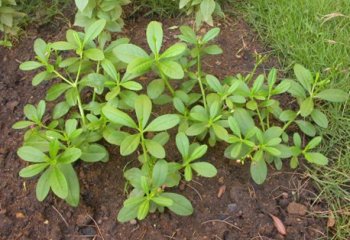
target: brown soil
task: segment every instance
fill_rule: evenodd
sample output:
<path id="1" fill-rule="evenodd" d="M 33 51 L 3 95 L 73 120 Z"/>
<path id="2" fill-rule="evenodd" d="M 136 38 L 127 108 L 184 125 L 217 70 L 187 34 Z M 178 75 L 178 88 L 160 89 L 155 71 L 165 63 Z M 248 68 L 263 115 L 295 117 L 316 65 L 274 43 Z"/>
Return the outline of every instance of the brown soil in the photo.
<path id="1" fill-rule="evenodd" d="M 121 224 L 116 221 L 116 216 L 125 198 L 124 189 L 125 183 L 122 170 L 127 163 L 136 158 L 123 158 L 119 156 L 117 147 L 110 146 L 111 157 L 108 163 L 89 164 L 77 163 L 76 168 L 81 182 L 81 202 L 78 208 L 68 207 L 63 201 L 51 196 L 42 203 L 37 201 L 35 195 L 35 180 L 25 180 L 18 177 L 18 172 L 26 164 L 16 156 L 16 150 L 21 144 L 23 133 L 10 129 L 13 123 L 23 118 L 22 109 L 26 103 L 36 103 L 44 97 L 48 84 L 33 89 L 31 85 L 32 73 L 21 72 L 18 68 L 19 62 L 33 58 L 32 45 L 35 38 L 39 36 L 48 41 L 63 39 L 66 27 L 59 29 L 49 29 L 30 30 L 28 36 L 10 50 L 0 48 L 0 104 L 1 108 L 0 117 L 0 192 L 0 239 L 107 239 L 223 239 L 228 240 L 241 239 L 315 239 L 324 235 L 326 222 L 316 218 L 312 214 L 325 208 L 321 202 L 313 202 L 315 189 L 304 175 L 291 171 L 287 168 L 277 173 L 270 166 L 268 179 L 262 187 L 254 184 L 249 175 L 249 167 L 230 162 L 223 157 L 224 145 L 220 145 L 210 150 L 205 158 L 218 167 L 218 176 L 211 179 L 197 178 L 189 184 L 183 184 L 173 191 L 180 192 L 192 201 L 195 211 L 191 217 L 179 217 L 167 211 L 163 214 L 151 214 L 145 221 Z M 254 65 L 254 51 L 262 53 L 263 50 L 246 24 L 240 20 L 221 23 L 222 33 L 217 42 L 225 50 L 223 55 L 205 60 L 206 70 L 220 77 L 233 74 L 250 72 Z M 146 47 L 144 30 L 148 20 L 141 20 L 128 24 L 126 34 L 136 43 Z M 174 36 L 179 30 L 168 30 L 171 26 L 180 25 L 181 20 L 168 20 L 163 22 L 167 38 L 166 43 L 175 42 Z M 288 231 L 285 237 L 278 233 L 269 214 L 273 214 L 282 220 Z M 179 155 L 170 146 L 167 151 L 170 159 L 178 159 Z M 226 189 L 221 198 L 216 197 L 220 188 Z M 304 206 L 293 204 L 289 207 L 290 202 L 297 202 Z M 297 211 L 293 206 L 306 211 Z"/>

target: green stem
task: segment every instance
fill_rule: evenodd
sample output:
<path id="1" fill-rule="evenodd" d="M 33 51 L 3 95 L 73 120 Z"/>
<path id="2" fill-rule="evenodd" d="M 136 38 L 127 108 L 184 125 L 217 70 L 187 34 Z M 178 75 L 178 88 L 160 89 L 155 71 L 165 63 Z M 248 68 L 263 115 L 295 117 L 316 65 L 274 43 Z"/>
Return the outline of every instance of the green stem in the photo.
<path id="1" fill-rule="evenodd" d="M 260 124 L 262 128 L 264 132 L 265 130 L 265 125 L 262 118 L 259 108 L 258 106 L 256 112 L 257 110 L 257 114 L 260 122 Z"/>
<path id="2" fill-rule="evenodd" d="M 298 112 L 297 112 L 296 116 L 285 124 L 282 129 L 284 133 L 284 131 L 290 126 L 290 124 L 294 122 L 296 118 L 300 115 L 300 111 Z"/>
<path id="3" fill-rule="evenodd" d="M 78 90 L 78 89 L 77 85 L 75 88 L 77 93 L 78 109 L 79 107 L 80 114 L 82 118 L 82 121 L 84 127 L 86 124 L 85 114 L 83 109 L 82 104 L 81 98 Z"/>
<path id="4" fill-rule="evenodd" d="M 144 159 L 146 165 L 147 163 L 149 170 L 149 174 L 151 178 L 152 175 L 152 163 L 149 161 L 148 156 L 147 147 L 146 149 L 145 142 L 144 133 L 142 132 L 140 132 L 141 136 L 141 143 Z"/>
<path id="5" fill-rule="evenodd" d="M 197 78 L 200 88 L 203 100 L 203 103 L 206 110 L 207 110 L 207 107 L 206 96 L 202 81 L 201 76 L 202 72 L 201 63 L 201 57 L 199 53 L 198 53 L 197 60 Z M 199 48 L 198 51 L 199 52 Z"/>
<path id="6" fill-rule="evenodd" d="M 161 77 L 168 89 L 172 95 L 173 96 L 175 95 L 175 91 L 174 90 L 170 84 L 167 77 L 160 71 L 162 70 L 159 70 Z"/>
<path id="7" fill-rule="evenodd" d="M 73 85 L 73 83 L 63 76 L 58 72 L 56 70 L 52 71 L 60 78 L 64 81 L 70 85 Z"/>

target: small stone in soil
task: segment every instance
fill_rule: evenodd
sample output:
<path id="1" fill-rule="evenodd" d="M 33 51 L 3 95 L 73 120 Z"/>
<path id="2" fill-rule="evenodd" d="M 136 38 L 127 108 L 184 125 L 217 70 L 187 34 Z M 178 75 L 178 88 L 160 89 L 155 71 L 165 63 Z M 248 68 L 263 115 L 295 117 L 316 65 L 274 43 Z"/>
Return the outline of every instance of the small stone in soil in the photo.
<path id="1" fill-rule="evenodd" d="M 289 214 L 293 214 L 302 216 L 306 215 L 307 209 L 307 207 L 306 206 L 295 202 L 292 202 L 288 205 L 287 210 Z"/>
<path id="2" fill-rule="evenodd" d="M 94 227 L 90 226 L 85 226 L 87 227 L 83 227 L 79 229 L 79 232 L 83 235 L 93 236 L 96 235 L 96 231 Z"/>
<path id="3" fill-rule="evenodd" d="M 237 204 L 235 203 L 230 203 L 232 204 L 228 204 L 227 208 L 229 212 L 233 212 L 232 213 L 237 211 L 238 209 Z"/>
<path id="4" fill-rule="evenodd" d="M 138 222 L 134 219 L 132 220 L 130 220 L 130 224 L 132 225 L 136 225 L 137 223 Z"/>
<path id="5" fill-rule="evenodd" d="M 89 224 L 92 221 L 90 217 L 86 214 L 79 214 L 77 217 L 77 219 L 76 224 L 80 226 Z"/>

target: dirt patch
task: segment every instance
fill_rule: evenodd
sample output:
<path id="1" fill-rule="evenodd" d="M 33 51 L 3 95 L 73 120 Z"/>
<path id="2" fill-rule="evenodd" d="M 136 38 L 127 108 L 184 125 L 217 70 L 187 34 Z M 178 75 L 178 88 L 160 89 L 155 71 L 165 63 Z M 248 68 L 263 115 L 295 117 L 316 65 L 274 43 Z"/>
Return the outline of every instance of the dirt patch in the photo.
<path id="1" fill-rule="evenodd" d="M 315 239 L 322 236 L 327 222 L 313 217 L 312 213 L 324 209 L 321 202 L 313 202 L 315 190 L 304 175 L 286 169 L 277 173 L 271 166 L 269 177 L 265 184 L 261 186 L 254 184 L 249 175 L 249 168 L 228 160 L 222 156 L 226 145 L 222 144 L 210 150 L 205 160 L 212 162 L 218 169 L 218 176 L 212 179 L 196 178 L 189 184 L 182 183 L 178 189 L 173 189 L 189 198 L 193 204 L 195 211 L 191 217 L 179 217 L 167 211 L 163 214 L 152 214 L 144 221 L 121 224 L 116 221 L 116 216 L 125 198 L 123 171 L 124 165 L 137 158 L 133 156 L 126 158 L 120 157 L 117 147 L 108 146 L 111 155 L 110 162 L 93 164 L 78 163 L 75 167 L 80 177 L 81 189 L 81 202 L 78 208 L 68 207 L 63 201 L 51 196 L 42 203 L 37 201 L 35 195 L 35 181 L 21 179 L 18 175 L 19 170 L 26 165 L 16 156 L 16 150 L 20 145 L 23 133 L 10 129 L 13 123 L 23 118 L 22 109 L 26 103 L 35 103 L 44 96 L 48 85 L 33 88 L 30 81 L 34 74 L 18 71 L 19 62 L 33 58 L 32 47 L 34 39 L 38 36 L 46 40 L 64 39 L 66 27 L 49 31 L 31 30 L 26 38 L 11 50 L 0 49 L 0 103 L 1 108 L 0 119 L 1 123 L 0 148 L 0 239 L 156 239 L 223 239 L 227 240 L 240 239 Z M 253 33 L 243 21 L 221 22 L 222 33 L 217 42 L 225 50 L 223 55 L 205 60 L 205 70 L 221 78 L 227 75 L 249 72 L 255 64 L 254 51 L 263 52 Z M 148 20 L 142 19 L 136 22 L 128 23 L 124 35 L 129 36 L 133 42 L 146 48 L 145 30 Z M 163 20 L 167 45 L 177 40 L 171 36 L 178 33 L 178 29 L 169 28 L 182 25 L 180 20 Z M 278 233 L 269 214 L 276 216 L 282 220 L 287 230 L 285 238 Z M 179 159 L 179 154 L 171 150 L 175 147 L 171 142 L 167 148 L 168 159 Z M 302 215 L 299 211 L 289 212 L 295 203 L 304 210 Z M 221 195 L 218 199 L 218 190 L 221 189 Z"/>

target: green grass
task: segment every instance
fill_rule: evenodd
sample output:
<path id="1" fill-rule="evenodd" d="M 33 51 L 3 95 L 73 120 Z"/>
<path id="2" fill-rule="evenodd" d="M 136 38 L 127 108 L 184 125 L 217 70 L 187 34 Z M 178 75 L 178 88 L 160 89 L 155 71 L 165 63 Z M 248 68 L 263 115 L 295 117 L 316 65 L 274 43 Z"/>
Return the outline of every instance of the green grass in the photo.
<path id="1" fill-rule="evenodd" d="M 295 63 L 299 63 L 316 72 L 321 72 L 322 76 L 330 80 L 330 87 L 337 87 L 350 92 L 350 80 L 349 76 L 350 66 L 350 0 L 250 0 L 240 4 L 247 20 L 252 24 L 260 36 L 278 58 L 282 67 L 288 74 Z M 330 121 L 330 127 L 321 131 L 325 140 L 321 149 L 331 160 L 330 166 L 321 169 L 312 167 L 309 170 L 311 177 L 319 188 L 321 197 L 327 201 L 336 218 L 336 225 L 330 232 L 330 239 L 350 239 L 350 110 L 349 103 L 342 105 L 331 105 L 323 106 L 326 111 Z"/>

